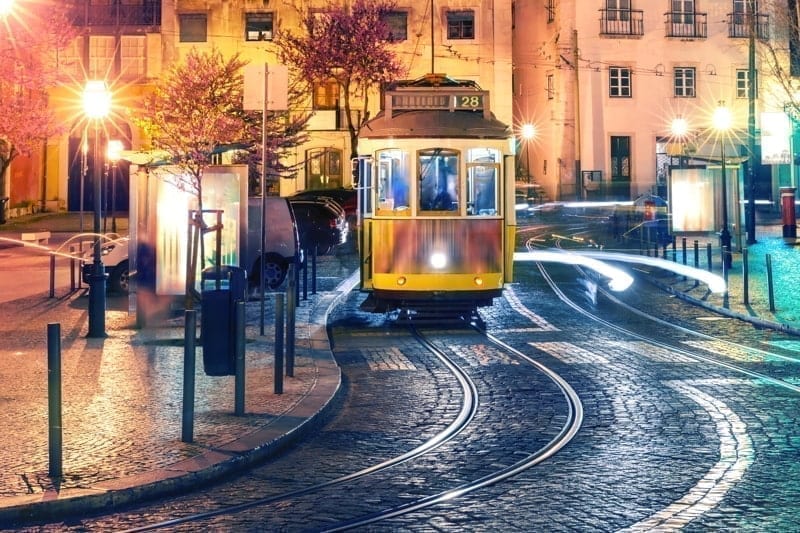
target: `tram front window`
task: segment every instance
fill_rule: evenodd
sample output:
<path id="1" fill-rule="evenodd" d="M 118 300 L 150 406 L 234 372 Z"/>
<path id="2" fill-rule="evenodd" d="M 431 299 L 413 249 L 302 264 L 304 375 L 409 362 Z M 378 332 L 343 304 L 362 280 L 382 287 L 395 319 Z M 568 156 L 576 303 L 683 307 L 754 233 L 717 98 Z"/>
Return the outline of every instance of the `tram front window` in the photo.
<path id="1" fill-rule="evenodd" d="M 467 206 L 469 215 L 486 216 L 498 215 L 498 190 L 499 154 L 496 150 L 478 149 L 469 150 L 467 168 Z"/>
<path id="2" fill-rule="evenodd" d="M 378 201 L 378 211 L 386 213 L 407 214 L 410 205 L 409 198 L 409 187 L 410 175 L 408 161 L 408 153 L 400 150 L 392 149 L 381 151 L 378 156 L 379 176 L 377 187 Z"/>
<path id="3" fill-rule="evenodd" d="M 457 211 L 459 199 L 458 175 L 459 161 L 458 153 L 450 150 L 436 149 L 420 151 L 418 157 L 419 181 L 419 212 L 434 211 Z"/>

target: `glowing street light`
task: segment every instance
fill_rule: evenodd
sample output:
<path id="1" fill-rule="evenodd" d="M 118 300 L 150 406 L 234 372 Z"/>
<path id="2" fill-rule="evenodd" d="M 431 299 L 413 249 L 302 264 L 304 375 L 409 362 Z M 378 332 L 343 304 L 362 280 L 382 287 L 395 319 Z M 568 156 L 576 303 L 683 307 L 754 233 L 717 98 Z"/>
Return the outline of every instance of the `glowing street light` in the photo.
<path id="1" fill-rule="evenodd" d="M 530 159 L 530 144 L 536 135 L 536 128 L 533 124 L 527 123 L 522 125 L 521 132 L 522 137 L 526 143 L 526 163 L 527 183 L 530 184 L 532 178 L 531 174 Z"/>
<path id="2" fill-rule="evenodd" d="M 88 280 L 89 288 L 89 296 L 88 315 L 89 323 L 87 337 L 98 338 L 106 337 L 105 326 L 106 286 L 106 276 L 104 266 L 102 262 L 102 241 L 100 237 L 101 209 L 101 197 L 102 193 L 100 160 L 98 148 L 100 136 L 100 122 L 107 117 L 111 109 L 111 94 L 103 80 L 89 80 L 86 84 L 83 94 L 83 100 L 84 112 L 87 118 L 93 121 L 95 137 L 93 147 L 94 173 L 93 171 L 94 209 L 93 231 L 96 237 L 93 256 L 93 266 Z"/>
<path id="3" fill-rule="evenodd" d="M 4 16 L 9 14 L 13 8 L 14 0 L 0 0 L 0 16 Z"/>
<path id="4" fill-rule="evenodd" d="M 722 228 L 720 234 L 720 243 L 722 248 L 723 264 L 726 271 L 730 269 L 732 265 L 731 246 L 731 234 L 728 228 L 728 217 L 727 204 L 728 200 L 727 191 L 726 161 L 725 154 L 725 144 L 728 132 L 732 125 L 732 117 L 730 111 L 725 105 L 724 101 L 721 100 L 713 115 L 712 120 L 713 126 L 721 140 L 721 162 L 722 184 L 721 194 L 722 198 Z"/>

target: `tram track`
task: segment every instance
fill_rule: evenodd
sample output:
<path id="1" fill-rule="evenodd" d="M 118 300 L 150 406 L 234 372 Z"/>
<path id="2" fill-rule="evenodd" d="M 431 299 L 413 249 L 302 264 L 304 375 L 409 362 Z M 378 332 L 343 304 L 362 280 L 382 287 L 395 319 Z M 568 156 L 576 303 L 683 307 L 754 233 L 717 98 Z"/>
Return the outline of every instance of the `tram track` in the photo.
<path id="1" fill-rule="evenodd" d="M 754 365 L 768 366 L 769 360 L 783 363 L 800 364 L 800 357 L 749 346 L 678 324 L 631 305 L 602 287 L 597 286 L 597 292 L 618 308 L 658 326 L 672 330 L 686 336 L 696 338 L 714 345 L 716 353 L 743 354 L 748 355 L 755 363 L 750 367 L 732 362 L 721 357 L 698 353 L 698 349 L 704 349 L 698 344 L 690 341 L 676 342 L 665 342 L 652 335 L 640 333 L 611 321 L 587 309 L 560 289 L 557 283 L 542 263 L 538 263 L 538 268 L 543 278 L 551 289 L 562 302 L 579 313 L 613 331 L 636 338 L 661 348 L 672 350 L 676 353 L 694 360 L 712 364 L 752 378 L 761 380 L 791 391 L 800 393 L 800 386 L 784 379 L 773 376 L 763 371 L 753 370 Z M 529 250 L 539 246 L 529 241 L 526 245 Z M 586 272 L 580 266 L 575 269 L 585 276 Z M 561 247 L 562 239 L 556 239 L 556 247 Z M 800 380 L 800 366 L 796 377 Z M 737 359 L 746 358 L 741 356 Z"/>
<path id="2" fill-rule="evenodd" d="M 433 487 L 413 499 L 401 498 L 402 503 L 339 521 L 326 524 L 312 530 L 341 531 L 398 518 L 444 502 L 449 502 L 478 490 L 501 482 L 540 463 L 553 455 L 575 436 L 582 421 L 582 407 L 575 391 L 559 376 L 551 370 L 474 325 L 469 328 L 462 327 L 457 330 L 422 331 L 413 325 L 405 325 L 409 335 L 429 353 L 436 357 L 458 383 L 462 403 L 457 416 L 442 430 L 431 436 L 418 446 L 408 451 L 365 468 L 299 489 L 254 499 L 246 502 L 222 506 L 212 510 L 131 528 L 125 531 L 183 530 L 204 525 L 213 527 L 214 522 L 254 510 L 260 514 L 269 515 L 278 509 L 283 512 L 299 501 L 322 497 L 333 489 L 343 494 L 359 490 L 349 485 L 376 476 L 379 484 L 381 475 L 392 476 L 391 470 L 409 464 L 430 455 L 450 443 L 457 449 L 461 446 L 451 442 L 467 430 L 472 431 L 472 439 L 481 432 L 475 421 L 480 401 L 478 388 L 469 375 L 472 364 L 458 360 L 460 354 L 449 353 L 448 346 L 457 338 L 469 345 L 483 343 L 498 351 L 502 358 L 510 358 L 540 374 L 561 392 L 567 415 L 562 426 L 544 443 L 529 450 L 509 450 L 508 458 L 520 453 L 524 457 L 500 468 L 485 465 L 479 469 L 482 474 L 469 481 L 444 488 Z M 477 459 L 462 458 L 458 461 L 473 461 Z"/>

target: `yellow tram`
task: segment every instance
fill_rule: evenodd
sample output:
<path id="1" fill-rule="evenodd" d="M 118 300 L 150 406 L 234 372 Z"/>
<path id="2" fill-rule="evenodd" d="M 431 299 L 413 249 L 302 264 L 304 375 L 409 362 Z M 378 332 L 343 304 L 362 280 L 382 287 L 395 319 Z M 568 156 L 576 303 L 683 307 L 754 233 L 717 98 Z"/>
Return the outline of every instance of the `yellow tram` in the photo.
<path id="1" fill-rule="evenodd" d="M 386 89 L 383 110 L 360 129 L 358 171 L 360 228 L 361 290 L 370 293 L 362 308 L 378 312 L 397 310 L 416 314 L 429 312 L 458 314 L 471 313 L 479 306 L 489 306 L 511 279 L 515 232 L 514 203 L 514 139 L 510 128 L 495 118 L 489 108 L 489 94 L 471 81 L 456 80 L 440 75 L 429 75 L 421 79 L 396 82 Z"/>

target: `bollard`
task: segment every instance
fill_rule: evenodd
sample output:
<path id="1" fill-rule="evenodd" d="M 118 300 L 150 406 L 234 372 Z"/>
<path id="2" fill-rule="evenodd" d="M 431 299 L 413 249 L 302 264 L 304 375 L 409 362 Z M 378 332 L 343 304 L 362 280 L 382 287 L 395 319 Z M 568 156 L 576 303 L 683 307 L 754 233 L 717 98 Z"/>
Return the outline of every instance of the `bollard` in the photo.
<path id="1" fill-rule="evenodd" d="M 694 266 L 695 268 L 699 268 L 699 242 L 698 240 L 694 240 L 693 248 L 694 250 Z"/>
<path id="2" fill-rule="evenodd" d="M 673 233 L 672 240 L 672 261 L 675 262 L 677 261 L 677 238 Z"/>
<path id="3" fill-rule="evenodd" d="M 318 246 L 315 245 L 313 250 L 312 261 L 312 295 L 315 295 L 317 292 L 317 258 Z"/>
<path id="4" fill-rule="evenodd" d="M 731 252 L 729 246 L 723 246 L 722 251 L 722 259 L 723 277 L 727 285 L 728 280 L 730 267 L 731 263 Z"/>
<path id="5" fill-rule="evenodd" d="M 308 270 L 309 254 L 310 250 L 308 248 L 306 251 L 306 259 L 305 264 L 303 270 L 303 299 L 304 301 L 308 299 Z"/>
<path id="6" fill-rule="evenodd" d="M 287 320 L 286 343 L 286 375 L 289 377 L 294 377 L 295 338 L 296 320 L 296 304 L 297 300 L 293 284 L 287 289 Z M 293 272 L 289 279 L 291 280 L 294 276 Z M 289 269 L 294 268 L 292 264 Z"/>
<path id="7" fill-rule="evenodd" d="M 749 305 L 749 266 L 748 249 L 744 248 L 742 251 L 742 262 L 743 284 L 743 302 L 745 305 Z"/>
<path id="8" fill-rule="evenodd" d="M 713 256 L 711 243 L 707 243 L 706 249 L 707 261 L 707 268 L 708 272 L 712 272 L 713 265 L 712 264 L 712 256 Z"/>
<path id="9" fill-rule="evenodd" d="M 185 310 L 184 344 L 183 399 L 181 440 L 190 444 L 193 440 L 193 429 L 195 386 L 196 348 L 196 310 Z"/>
<path id="10" fill-rule="evenodd" d="M 682 239 L 682 244 L 683 262 L 682 260 L 683 265 L 687 265 L 687 240 L 684 236 Z"/>
<path id="11" fill-rule="evenodd" d="M 54 253 L 50 251 L 50 268 L 49 291 L 49 297 L 52 298 L 55 296 L 55 261 L 56 257 Z"/>
<path id="12" fill-rule="evenodd" d="M 48 411 L 49 465 L 48 476 L 59 479 L 63 474 L 62 458 L 63 456 L 61 380 L 61 339 L 59 323 L 50 323 L 47 327 L 48 371 Z"/>
<path id="13" fill-rule="evenodd" d="M 774 312 L 775 310 L 774 294 L 773 287 L 772 266 L 771 255 L 767 253 L 766 257 L 767 279 L 768 285 L 769 307 L 770 311 Z"/>
<path id="14" fill-rule="evenodd" d="M 241 417 L 245 412 L 245 301 L 234 301 L 235 309 L 235 390 L 234 414 Z"/>
<path id="15" fill-rule="evenodd" d="M 75 269 L 76 263 L 74 255 L 74 246 L 70 245 L 70 250 L 70 292 L 74 292 L 76 289 L 75 273 Z"/>
<path id="16" fill-rule="evenodd" d="M 281 293 L 276 294 L 275 313 L 275 352 L 274 357 L 275 361 L 274 366 L 274 394 L 283 394 L 284 336 L 284 295 Z"/>

